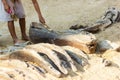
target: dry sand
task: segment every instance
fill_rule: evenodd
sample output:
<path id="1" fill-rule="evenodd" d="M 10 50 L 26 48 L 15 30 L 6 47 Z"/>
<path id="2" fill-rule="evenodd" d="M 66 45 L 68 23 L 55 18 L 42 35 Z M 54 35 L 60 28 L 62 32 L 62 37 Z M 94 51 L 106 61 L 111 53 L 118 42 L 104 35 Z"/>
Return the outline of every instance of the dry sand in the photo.
<path id="1" fill-rule="evenodd" d="M 119 9 L 120 9 L 120 0 L 38 0 L 39 4 L 40 4 L 42 13 L 45 19 L 47 24 L 54 30 L 63 30 L 67 29 L 72 25 L 78 24 L 81 25 L 88 25 L 93 23 L 102 16 L 106 9 L 109 7 L 113 6 Z M 103 63 L 102 65 L 102 60 L 98 55 L 95 54 L 91 55 L 90 56 L 91 59 L 89 60 L 90 64 L 90 66 L 83 69 L 86 71 L 82 72 L 81 70 L 77 73 L 76 74 L 72 73 L 68 76 L 64 78 L 57 79 L 48 75 L 49 78 L 46 80 L 120 80 L 120 69 L 115 67 L 104 67 Z M 120 30 L 119 32 L 120 27 L 120 23 L 119 23 L 112 25 L 112 26 L 104 31 L 100 32 L 101 33 L 96 34 L 96 36 L 98 39 L 99 40 L 109 40 L 117 43 L 120 44 Z M 27 32 L 29 32 L 30 23 L 33 22 L 39 22 L 38 20 L 37 13 L 36 13 L 32 4 L 31 0 L 23 0 L 23 4 L 25 8 L 26 16 L 26 20 Z M 7 23 L 3 22 L 0 22 L 0 34 L 2 35 L 0 38 L 0 47 L 1 49 L 6 47 L 12 45 L 12 39 L 10 35 L 7 27 Z M 19 27 L 18 22 L 15 22 L 16 30 L 17 34 L 19 37 L 20 39 L 20 31 Z"/>

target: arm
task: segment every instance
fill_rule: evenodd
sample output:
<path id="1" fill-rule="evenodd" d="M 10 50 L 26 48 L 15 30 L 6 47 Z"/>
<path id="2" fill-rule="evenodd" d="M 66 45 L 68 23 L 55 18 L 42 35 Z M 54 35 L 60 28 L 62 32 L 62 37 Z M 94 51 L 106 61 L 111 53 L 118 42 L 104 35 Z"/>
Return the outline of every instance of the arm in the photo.
<path id="1" fill-rule="evenodd" d="M 41 23 L 45 24 L 45 22 L 44 18 L 43 18 L 38 4 L 37 0 L 32 0 L 33 4 L 38 15 L 39 19 Z"/>
<path id="2" fill-rule="evenodd" d="M 2 0 L 4 7 L 5 11 L 8 12 L 9 12 L 10 8 L 6 0 Z"/>

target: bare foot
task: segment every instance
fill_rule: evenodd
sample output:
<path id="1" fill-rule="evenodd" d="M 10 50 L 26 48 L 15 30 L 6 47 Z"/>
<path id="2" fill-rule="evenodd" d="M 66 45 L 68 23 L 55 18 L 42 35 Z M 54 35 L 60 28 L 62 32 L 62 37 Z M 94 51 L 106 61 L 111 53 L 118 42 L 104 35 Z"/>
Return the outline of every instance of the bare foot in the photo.
<path id="1" fill-rule="evenodd" d="M 26 41 L 21 40 L 18 40 L 18 39 L 14 41 L 14 45 L 17 46 L 18 46 Z"/>
<path id="2" fill-rule="evenodd" d="M 30 40 L 28 36 L 24 36 L 23 38 L 22 36 L 22 40 L 27 41 L 29 41 Z"/>

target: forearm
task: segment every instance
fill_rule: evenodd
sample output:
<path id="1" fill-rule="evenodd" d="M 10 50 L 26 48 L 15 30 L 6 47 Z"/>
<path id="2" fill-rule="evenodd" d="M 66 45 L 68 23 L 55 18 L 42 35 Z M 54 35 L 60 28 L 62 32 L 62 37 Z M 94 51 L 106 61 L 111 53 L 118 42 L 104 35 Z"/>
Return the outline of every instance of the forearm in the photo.
<path id="1" fill-rule="evenodd" d="M 6 0 L 2 0 L 4 6 L 7 5 L 8 5 Z"/>
<path id="2" fill-rule="evenodd" d="M 38 3 L 37 0 L 32 0 L 34 6 L 37 13 L 38 13 L 39 21 L 43 24 L 45 24 L 45 21 L 43 17 L 42 16 L 40 8 Z"/>
<path id="3" fill-rule="evenodd" d="M 37 0 L 32 0 L 34 6 L 37 13 L 39 17 L 42 17 L 41 11 L 39 6 Z"/>
<path id="4" fill-rule="evenodd" d="M 10 7 L 9 6 L 6 0 L 2 0 L 4 7 L 5 11 L 8 12 L 9 12 Z"/>

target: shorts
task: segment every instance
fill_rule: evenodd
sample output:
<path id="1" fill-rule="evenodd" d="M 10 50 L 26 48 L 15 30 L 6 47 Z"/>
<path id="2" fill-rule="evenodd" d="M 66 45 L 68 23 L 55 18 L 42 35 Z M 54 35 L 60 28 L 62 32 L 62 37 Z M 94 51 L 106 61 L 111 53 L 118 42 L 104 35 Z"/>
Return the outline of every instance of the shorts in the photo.
<path id="1" fill-rule="evenodd" d="M 12 14 L 13 12 L 17 17 L 18 18 L 25 18 L 25 13 L 22 5 L 21 0 L 17 1 L 19 2 L 12 3 L 11 0 L 6 0 L 8 4 L 9 5 L 11 10 L 12 10 Z M 12 19 L 10 14 L 5 11 L 4 6 L 2 2 L 2 0 L 0 0 L 0 21 L 13 21 L 13 19 Z"/>

